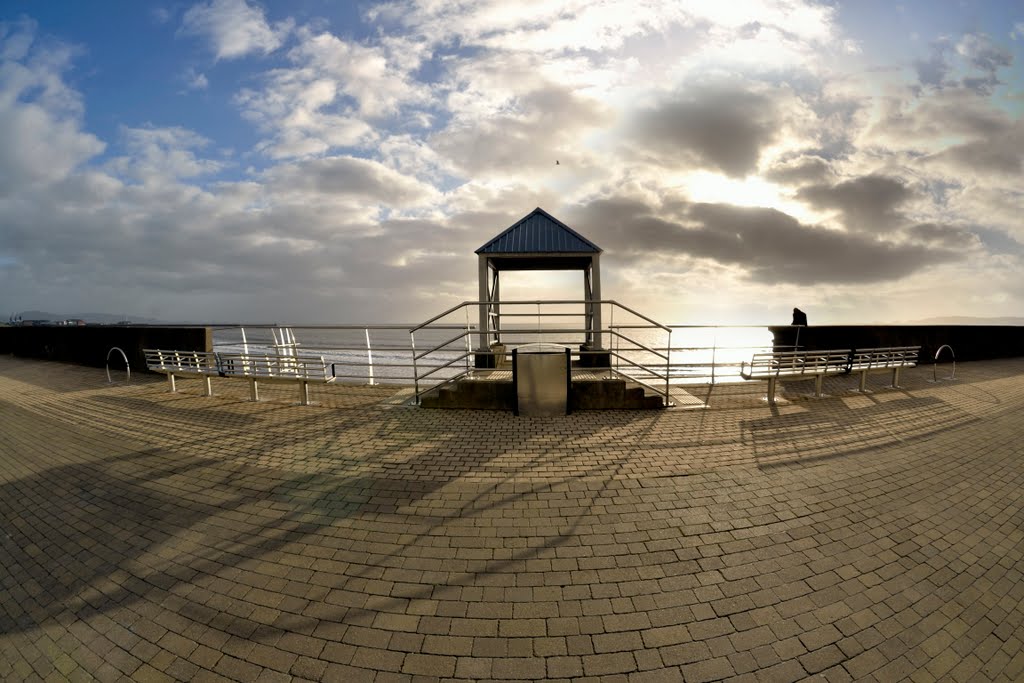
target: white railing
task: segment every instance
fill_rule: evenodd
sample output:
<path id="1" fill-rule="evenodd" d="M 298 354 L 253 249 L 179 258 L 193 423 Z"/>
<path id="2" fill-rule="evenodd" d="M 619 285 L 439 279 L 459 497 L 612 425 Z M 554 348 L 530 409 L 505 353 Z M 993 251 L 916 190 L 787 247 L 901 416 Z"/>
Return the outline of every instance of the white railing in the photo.
<path id="1" fill-rule="evenodd" d="M 213 350 L 276 354 L 275 345 L 288 338 L 286 354 L 323 355 L 338 381 L 362 384 L 398 384 L 416 387 L 417 376 L 432 384 L 473 373 L 477 354 L 495 357 L 509 354 L 515 346 L 536 341 L 559 343 L 576 348 L 587 333 L 583 326 L 569 326 L 570 313 L 544 311 L 545 304 L 558 302 L 528 302 L 521 311 L 504 311 L 513 302 L 502 302 L 502 316 L 514 322 L 499 331 L 503 350 L 482 349 L 477 345 L 482 333 L 465 318 L 471 304 L 461 304 L 446 312 L 449 321 L 457 311 L 463 319 L 458 324 L 444 320 L 442 315 L 419 326 L 398 324 L 378 325 L 213 325 Z M 603 302 L 610 307 L 603 320 L 613 322 L 602 333 L 613 370 L 646 383 L 659 384 L 659 393 L 665 394 L 667 385 L 717 383 L 739 381 L 739 364 L 756 352 L 772 350 L 772 337 L 766 326 L 657 325 L 640 318 L 625 322 L 629 309 Z M 599 352 L 583 351 L 585 357 Z"/>
<path id="2" fill-rule="evenodd" d="M 382 383 L 413 385 L 414 379 L 412 355 L 408 340 L 409 324 L 370 325 L 306 325 L 246 324 L 246 325 L 213 325 L 213 351 L 268 355 L 280 358 L 283 365 L 298 355 L 323 356 L 330 367 L 332 375 L 342 382 L 376 385 Z M 467 329 L 460 325 L 446 325 L 435 328 L 435 333 L 458 331 L 461 336 Z"/>

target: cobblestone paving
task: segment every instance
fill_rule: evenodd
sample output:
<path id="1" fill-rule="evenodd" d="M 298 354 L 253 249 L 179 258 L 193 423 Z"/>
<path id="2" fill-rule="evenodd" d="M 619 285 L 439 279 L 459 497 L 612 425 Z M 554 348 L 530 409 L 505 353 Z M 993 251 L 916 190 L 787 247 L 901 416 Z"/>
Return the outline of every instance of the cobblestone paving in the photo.
<path id="1" fill-rule="evenodd" d="M 320 387 L 313 395 L 319 406 L 297 407 L 292 387 L 268 388 L 266 402 L 248 403 L 245 383 L 218 380 L 212 398 L 202 396 L 198 381 L 181 381 L 176 395 L 157 377 L 136 378 L 131 386 L 107 386 L 103 370 L 1 357 L 0 367 L 0 680 L 379 681 L 487 680 L 662 681 L 1024 680 L 1024 359 L 961 364 L 956 381 L 929 383 L 931 367 L 905 372 L 903 390 L 884 388 L 885 375 L 871 376 L 869 394 L 852 393 L 853 377 L 826 382 L 827 399 L 809 399 L 810 384 L 783 383 L 780 406 L 763 404 L 763 383 L 690 389 L 710 409 L 583 413 L 561 418 L 528 418 L 483 411 L 429 411 L 392 405 L 393 387 Z"/>

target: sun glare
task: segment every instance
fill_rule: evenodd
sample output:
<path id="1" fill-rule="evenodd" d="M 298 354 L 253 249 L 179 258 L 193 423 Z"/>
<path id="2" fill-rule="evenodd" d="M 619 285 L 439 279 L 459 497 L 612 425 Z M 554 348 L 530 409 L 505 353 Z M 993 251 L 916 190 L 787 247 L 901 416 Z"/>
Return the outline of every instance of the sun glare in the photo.
<path id="1" fill-rule="evenodd" d="M 781 205 L 785 200 L 775 185 L 758 178 L 733 179 L 716 173 L 702 171 L 687 175 L 681 183 L 693 202 L 728 203 L 735 205 L 773 207 Z"/>

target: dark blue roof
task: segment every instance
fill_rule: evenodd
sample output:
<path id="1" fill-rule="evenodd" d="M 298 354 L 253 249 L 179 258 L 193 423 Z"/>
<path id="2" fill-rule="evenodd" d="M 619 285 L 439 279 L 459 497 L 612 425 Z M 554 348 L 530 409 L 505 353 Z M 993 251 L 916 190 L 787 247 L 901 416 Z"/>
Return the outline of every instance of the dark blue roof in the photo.
<path id="1" fill-rule="evenodd" d="M 539 207 L 478 249 L 477 254 L 526 254 L 549 253 L 601 253 L 601 249 L 557 219 L 556 219 Z"/>

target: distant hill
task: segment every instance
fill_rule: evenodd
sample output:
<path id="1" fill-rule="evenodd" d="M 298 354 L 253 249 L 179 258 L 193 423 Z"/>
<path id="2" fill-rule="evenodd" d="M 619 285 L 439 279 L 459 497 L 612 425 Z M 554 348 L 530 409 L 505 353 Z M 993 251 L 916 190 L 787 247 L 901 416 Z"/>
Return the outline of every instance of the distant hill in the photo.
<path id="1" fill-rule="evenodd" d="M 1024 326 L 1024 317 L 982 317 L 960 316 L 942 316 L 909 321 L 904 324 L 951 325 L 992 325 L 1015 326 Z"/>
<path id="2" fill-rule="evenodd" d="M 156 319 L 131 316 L 115 315 L 100 313 L 54 313 L 36 310 L 30 310 L 15 314 L 23 320 L 44 320 L 56 322 L 66 320 L 83 320 L 88 323 L 107 324 L 114 324 L 127 319 L 130 323 L 143 324 L 162 324 L 167 322 Z"/>

